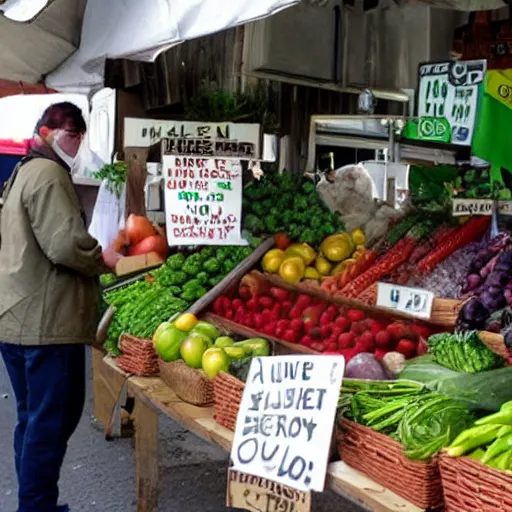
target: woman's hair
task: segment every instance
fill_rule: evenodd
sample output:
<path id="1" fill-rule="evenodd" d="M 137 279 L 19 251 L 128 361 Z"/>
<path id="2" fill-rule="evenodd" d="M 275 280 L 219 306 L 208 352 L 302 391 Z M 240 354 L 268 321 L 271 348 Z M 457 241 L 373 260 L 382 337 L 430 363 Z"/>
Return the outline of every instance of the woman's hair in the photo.
<path id="1" fill-rule="evenodd" d="M 68 127 L 79 133 L 85 133 L 87 127 L 81 109 L 71 102 L 61 102 L 49 106 L 44 112 L 36 125 L 34 133 L 37 135 L 41 127 L 45 126 L 50 129 L 62 129 Z"/>

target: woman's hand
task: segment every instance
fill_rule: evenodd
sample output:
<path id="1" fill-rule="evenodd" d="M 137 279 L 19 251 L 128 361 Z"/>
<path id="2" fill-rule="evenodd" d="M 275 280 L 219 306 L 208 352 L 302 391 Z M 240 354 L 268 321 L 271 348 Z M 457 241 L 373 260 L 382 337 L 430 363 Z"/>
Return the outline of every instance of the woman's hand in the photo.
<path id="1" fill-rule="evenodd" d="M 108 267 L 113 270 L 114 270 L 118 261 L 124 257 L 112 248 L 109 247 L 103 251 L 102 256 L 103 261 L 107 267 Z"/>

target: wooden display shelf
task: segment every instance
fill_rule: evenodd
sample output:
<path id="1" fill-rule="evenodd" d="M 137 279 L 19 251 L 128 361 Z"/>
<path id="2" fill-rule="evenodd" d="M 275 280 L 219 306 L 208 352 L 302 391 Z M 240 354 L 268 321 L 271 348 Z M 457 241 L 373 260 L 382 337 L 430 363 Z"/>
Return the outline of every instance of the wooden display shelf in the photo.
<path id="1" fill-rule="evenodd" d="M 114 359 L 107 355 L 103 360 L 102 375 L 109 381 L 110 385 L 119 388 L 117 395 L 121 395 L 123 386 L 127 386 L 129 395 L 135 399 L 135 424 L 136 428 L 135 447 L 137 475 L 137 512 L 151 512 L 157 507 L 158 487 L 158 412 L 177 422 L 205 441 L 215 444 L 229 452 L 233 441 L 233 432 L 215 423 L 213 407 L 197 407 L 183 402 L 157 377 L 149 378 L 130 376 L 117 367 Z M 421 510 L 341 462 L 330 464 L 327 477 L 327 488 L 375 512 L 422 512 Z M 112 411 L 117 405 L 113 402 Z"/>
<path id="2" fill-rule="evenodd" d="M 388 308 L 372 306 L 356 300 L 350 299 L 340 296 L 334 296 L 324 291 L 318 286 L 306 285 L 300 283 L 296 285 L 288 283 L 275 274 L 264 273 L 254 270 L 253 272 L 261 277 L 273 285 L 297 293 L 305 293 L 319 298 L 328 302 L 339 304 L 364 311 L 371 316 L 390 316 L 408 321 L 413 321 L 425 323 L 442 327 L 451 328 L 455 326 L 459 310 L 463 303 L 463 301 L 451 299 L 435 298 L 433 304 L 432 314 L 430 319 L 423 319 Z"/>

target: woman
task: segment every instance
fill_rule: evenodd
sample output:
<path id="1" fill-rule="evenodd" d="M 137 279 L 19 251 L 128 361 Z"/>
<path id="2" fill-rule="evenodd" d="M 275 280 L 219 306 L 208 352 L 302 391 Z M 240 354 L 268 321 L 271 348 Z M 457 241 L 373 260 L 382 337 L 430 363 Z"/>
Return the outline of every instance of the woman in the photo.
<path id="1" fill-rule="evenodd" d="M 94 343 L 100 294 L 98 276 L 108 268 L 113 268 L 120 256 L 110 250 L 103 252 L 97 241 L 88 234 L 71 178 L 86 130 L 86 124 L 79 108 L 71 103 L 60 103 L 51 106 L 45 111 L 37 125 L 31 150 L 18 166 L 4 188 L 0 225 L 0 348 L 16 397 L 18 418 L 14 438 L 15 462 L 19 485 L 19 512 L 53 512 L 69 510 L 67 506 L 58 506 L 58 480 L 68 441 L 76 428 L 83 410 L 85 395 L 85 345 Z"/>

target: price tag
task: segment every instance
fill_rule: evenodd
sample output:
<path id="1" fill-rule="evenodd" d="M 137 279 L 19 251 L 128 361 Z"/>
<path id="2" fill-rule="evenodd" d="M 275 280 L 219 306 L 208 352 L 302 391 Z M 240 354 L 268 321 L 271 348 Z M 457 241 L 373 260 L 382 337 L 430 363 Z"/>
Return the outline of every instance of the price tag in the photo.
<path id="1" fill-rule="evenodd" d="M 228 477 L 228 483 L 226 505 L 228 507 L 246 510 L 253 512 L 311 512 L 311 493 L 299 491 L 291 488 L 263 478 L 245 474 L 235 471 L 229 470 Z"/>
<path id="2" fill-rule="evenodd" d="M 263 357 L 253 359 L 244 391 L 238 416 L 231 454 L 234 470 L 266 479 L 303 492 L 323 491 L 336 410 L 345 364 L 343 356 L 285 356 Z"/>
<path id="3" fill-rule="evenodd" d="M 378 282 L 377 306 L 389 308 L 421 318 L 430 319 L 435 295 L 431 292 L 426 290 L 406 287 L 392 284 Z"/>
<path id="4" fill-rule="evenodd" d="M 453 208 L 452 215 L 456 217 L 459 216 L 493 216 L 494 201 L 490 199 L 453 199 Z"/>

